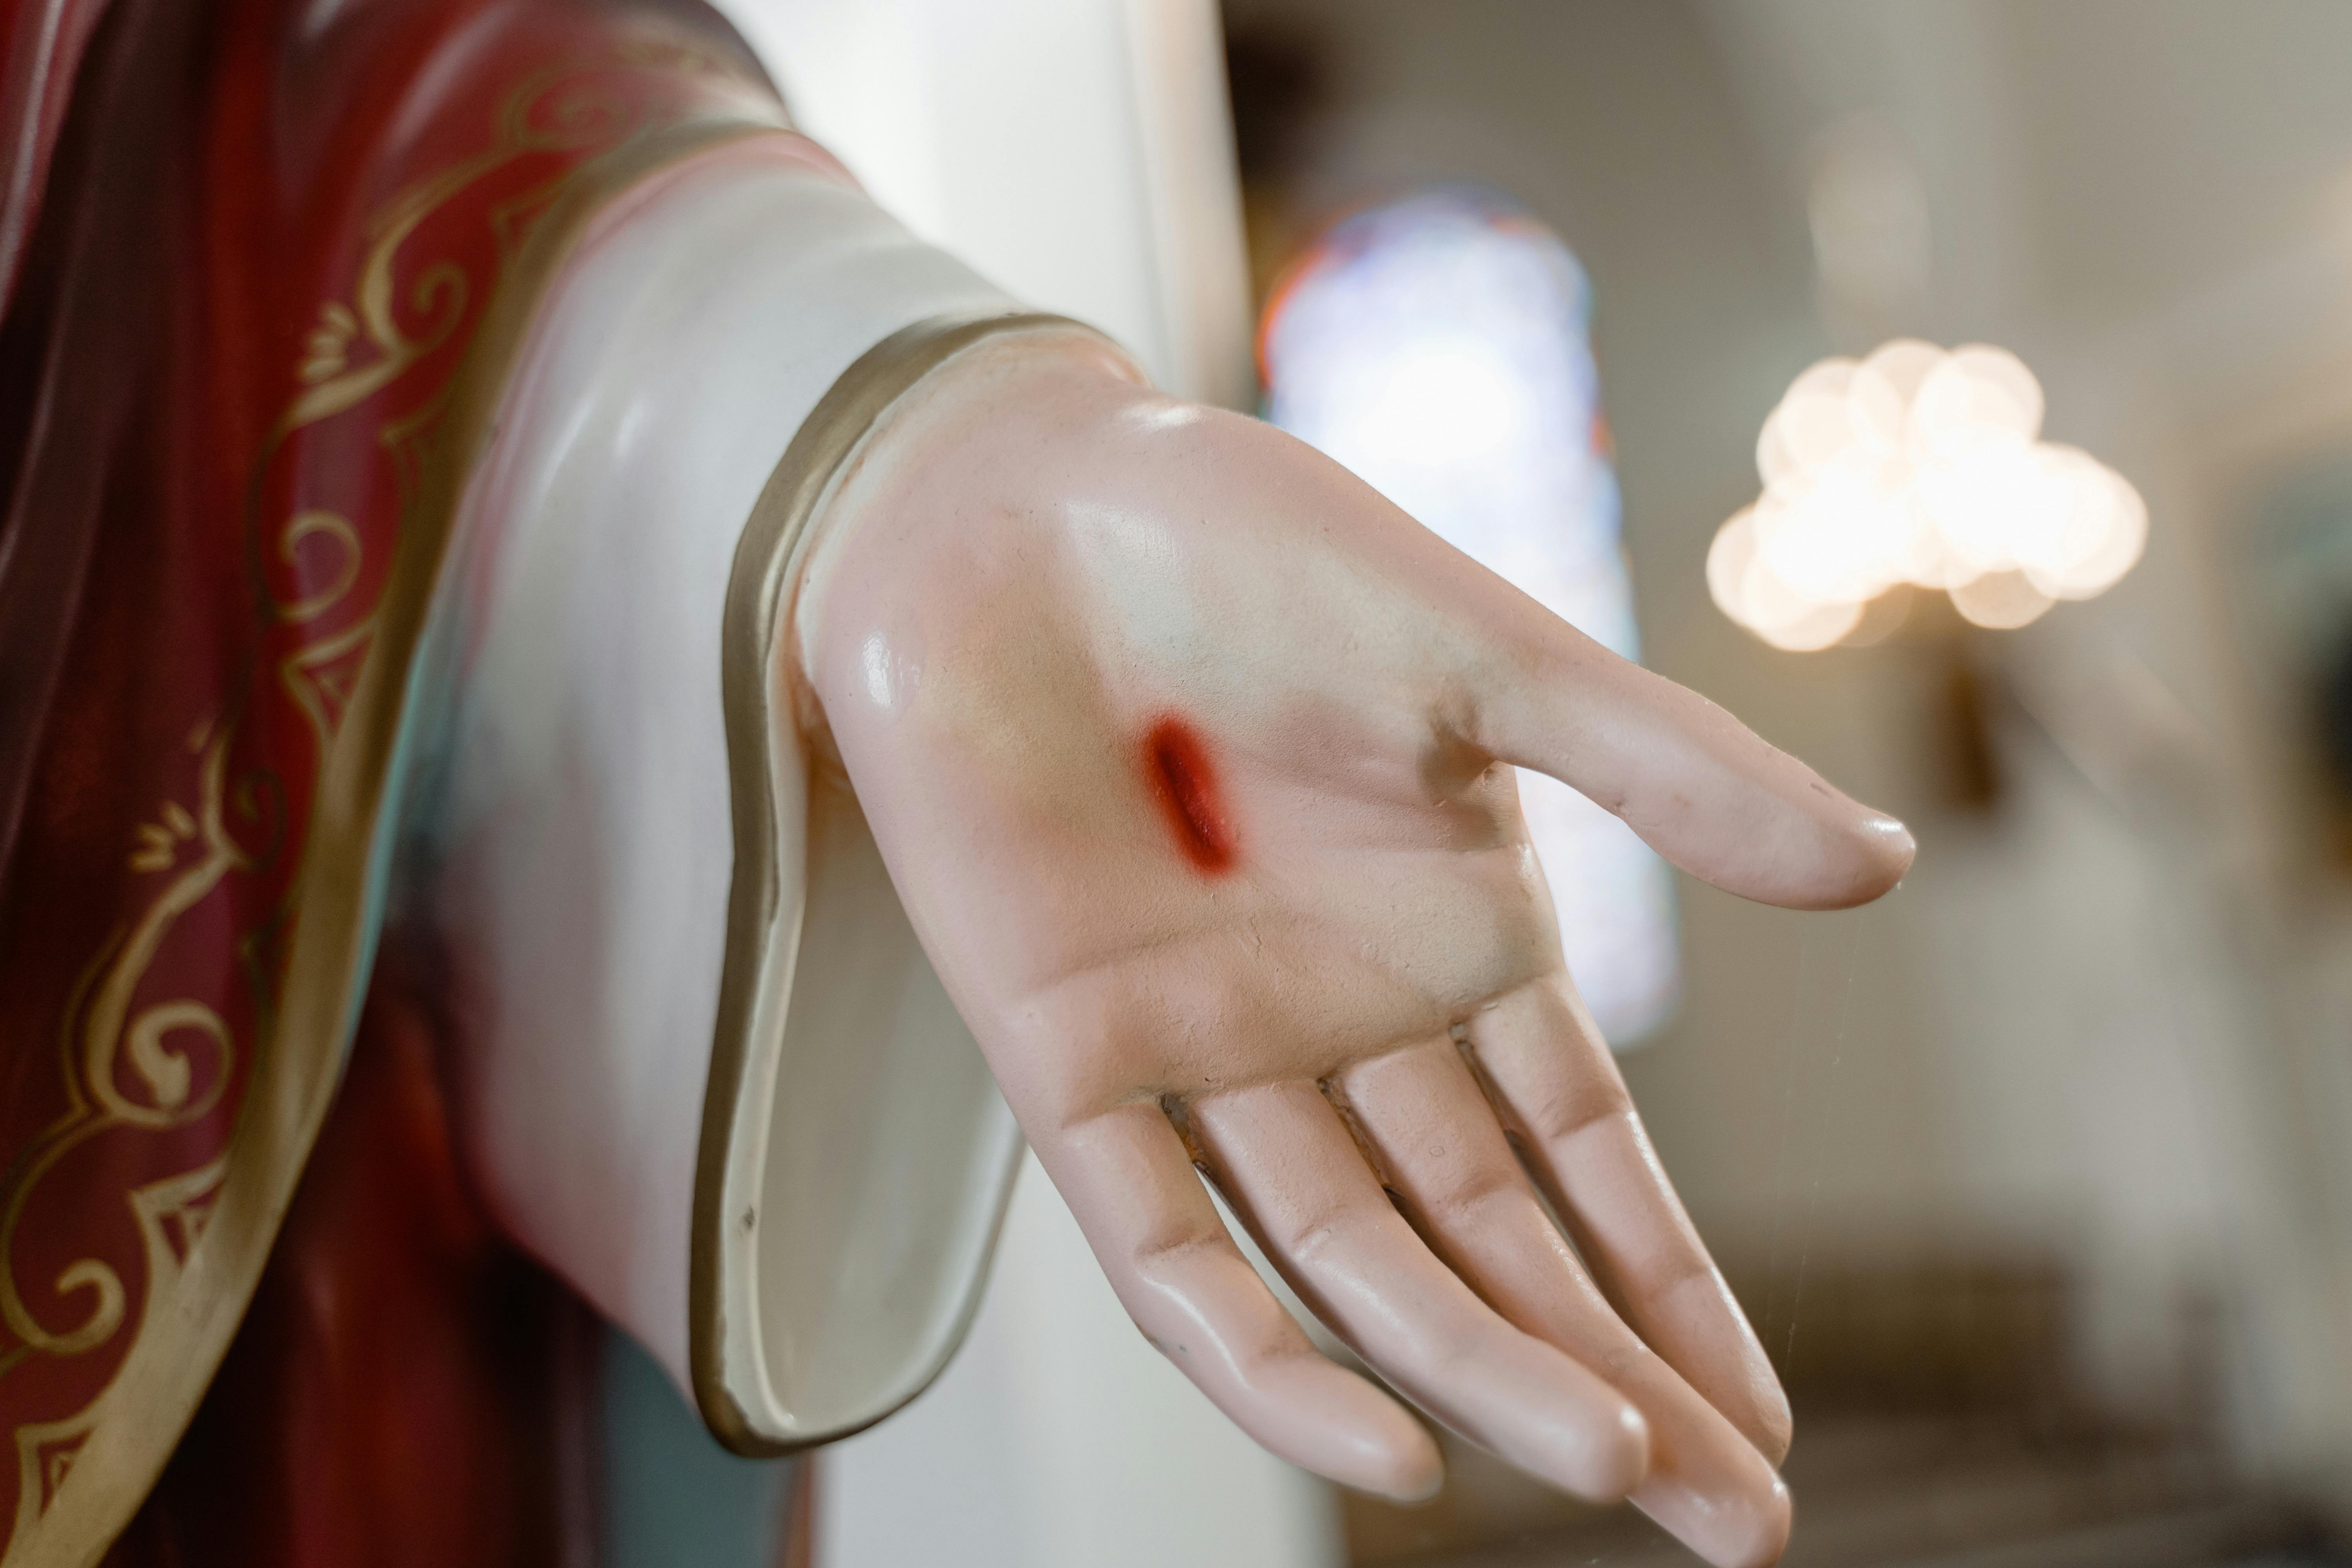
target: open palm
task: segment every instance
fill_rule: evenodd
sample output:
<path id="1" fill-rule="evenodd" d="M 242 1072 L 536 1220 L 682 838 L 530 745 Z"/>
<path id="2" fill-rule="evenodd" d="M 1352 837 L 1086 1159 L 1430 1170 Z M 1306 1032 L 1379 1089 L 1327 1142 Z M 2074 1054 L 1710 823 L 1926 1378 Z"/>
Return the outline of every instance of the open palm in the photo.
<path id="1" fill-rule="evenodd" d="M 965 353 L 901 404 L 822 521 L 794 623 L 801 666 L 925 947 L 1127 1309 L 1146 1334 L 1234 1419 L 1277 1454 L 1349 1484 L 1407 1497 L 1436 1485 L 1434 1445 L 1385 1392 L 1317 1353 L 1229 1238 L 1200 1177 L 1213 1182 L 1313 1311 L 1412 1403 L 1530 1472 L 1582 1496 L 1633 1499 L 1706 1557 L 1725 1564 L 1771 1562 L 1787 1536 L 1787 1409 L 1771 1372 L 1651 1152 L 1616 1068 L 1571 987 L 1508 763 L 1541 769 L 1616 812 L 1671 861 L 1734 892 L 1794 907 L 1843 907 L 1885 891 L 1909 863 L 1910 839 L 1696 696 L 1602 651 L 1310 450 L 1263 425 L 1152 396 L 1082 338 L 1005 341 Z"/>

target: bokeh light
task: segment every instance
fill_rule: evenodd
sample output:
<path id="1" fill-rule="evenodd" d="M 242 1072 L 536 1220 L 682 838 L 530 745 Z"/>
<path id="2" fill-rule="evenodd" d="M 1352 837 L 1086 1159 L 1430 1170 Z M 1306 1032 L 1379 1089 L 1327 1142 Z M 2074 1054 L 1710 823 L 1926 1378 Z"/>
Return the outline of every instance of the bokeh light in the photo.
<path id="1" fill-rule="evenodd" d="M 1802 372 L 1762 426 L 1756 454 L 1763 494 L 1721 526 L 1706 567 L 1711 595 L 1726 615 L 1772 647 L 1812 650 L 1840 642 L 1861 623 L 1864 605 L 1899 584 L 1948 592 L 1959 614 L 1980 626 L 2007 629 L 2028 625 L 2061 600 L 2087 600 L 2115 584 L 2138 559 L 2147 540 L 2147 508 L 2129 482 L 2078 448 L 2039 440 L 2044 399 L 2033 374 L 2011 352 L 1979 343 L 1948 351 L 1916 339 L 1887 342 L 1865 359 L 1830 358 Z"/>

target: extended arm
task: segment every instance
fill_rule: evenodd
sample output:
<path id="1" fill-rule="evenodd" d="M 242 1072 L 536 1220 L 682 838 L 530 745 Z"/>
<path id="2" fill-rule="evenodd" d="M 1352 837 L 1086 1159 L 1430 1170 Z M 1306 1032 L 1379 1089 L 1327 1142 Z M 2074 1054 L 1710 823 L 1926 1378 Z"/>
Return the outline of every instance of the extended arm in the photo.
<path id="1" fill-rule="evenodd" d="M 1806 908 L 1874 898 L 1908 864 L 1910 840 L 1696 697 L 1600 650 L 1313 453 L 1265 426 L 1160 398 L 1100 339 L 1030 321 L 941 337 L 935 325 L 1013 306 L 801 156 L 746 143 L 633 195 L 552 289 L 467 501 L 468 546 L 446 597 L 452 714 L 425 900 L 455 963 L 470 1156 L 507 1227 L 653 1347 L 730 1442 L 750 1452 L 823 1440 L 880 1415 L 934 1373 L 959 1333 L 1012 1147 L 949 998 L 1138 1323 L 1226 1413 L 1278 1454 L 1359 1487 L 1413 1496 L 1438 1479 L 1427 1435 L 1385 1392 L 1317 1356 L 1228 1238 L 1199 1176 L 1213 1181 L 1307 1301 L 1397 1392 L 1535 1474 L 1588 1496 L 1633 1499 L 1717 1563 L 1768 1562 L 1785 1536 L 1787 1412 L 1770 1370 L 1655 1163 L 1611 1059 L 1570 987 L 1507 763 L 1551 773 L 1617 812 L 1676 864 L 1739 893 Z M 938 363 L 887 352 L 906 335 L 952 350 Z"/>

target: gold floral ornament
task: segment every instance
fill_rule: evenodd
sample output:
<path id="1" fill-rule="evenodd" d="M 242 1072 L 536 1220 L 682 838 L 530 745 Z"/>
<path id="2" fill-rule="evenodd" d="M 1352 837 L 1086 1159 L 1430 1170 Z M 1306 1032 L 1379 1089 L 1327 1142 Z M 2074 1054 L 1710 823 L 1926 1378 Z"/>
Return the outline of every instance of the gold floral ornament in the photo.
<path id="1" fill-rule="evenodd" d="M 167 800 L 162 804 L 158 821 L 142 824 L 136 831 L 140 846 L 131 856 L 128 863 L 133 871 L 147 873 L 169 869 L 176 858 L 177 845 L 195 837 L 196 822 L 180 804 Z"/>
<path id="2" fill-rule="evenodd" d="M 321 306 L 320 324 L 308 335 L 306 357 L 298 368 L 298 378 L 308 385 L 341 374 L 348 367 L 349 349 L 360 325 L 351 310 L 341 302 L 330 300 Z"/>

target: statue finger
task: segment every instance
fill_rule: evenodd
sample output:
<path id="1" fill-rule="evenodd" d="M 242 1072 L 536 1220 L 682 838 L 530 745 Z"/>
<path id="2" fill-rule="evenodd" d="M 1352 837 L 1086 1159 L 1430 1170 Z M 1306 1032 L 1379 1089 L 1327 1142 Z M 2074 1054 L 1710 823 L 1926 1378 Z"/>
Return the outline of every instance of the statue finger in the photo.
<path id="1" fill-rule="evenodd" d="M 1631 1403 L 1584 1365 L 1503 1321 L 1433 1256 L 1395 1209 L 1338 1114 L 1311 1082 L 1289 1081 L 1205 1097 L 1189 1106 L 1190 1126 L 1226 1195 L 1294 1288 L 1323 1321 L 1396 1388 L 1453 1428 L 1541 1479 L 1588 1499 L 1615 1501 L 1638 1486 L 1648 1465 L 1646 1424 Z"/>
<path id="2" fill-rule="evenodd" d="M 1791 1524 L 1789 1492 L 1759 1451 L 1633 1331 L 1605 1300 L 1549 1215 L 1512 1151 L 1480 1086 L 1453 1041 L 1443 1037 L 1350 1067 L 1331 1087 L 1412 1223 L 1433 1250 L 1507 1321 L 1593 1369 L 1642 1410 L 1652 1434 L 1652 1467 L 1632 1500 L 1718 1568 L 1741 1568 L 1777 1561 Z"/>
<path id="3" fill-rule="evenodd" d="M 1525 985 L 1477 1016 L 1469 1026 L 1470 1049 L 1506 1123 L 1523 1142 L 1532 1168 L 1603 1292 L 1634 1331 L 1777 1465 L 1788 1449 L 1791 1425 L 1787 1400 L 1759 1342 L 1708 1254 L 1651 1146 L 1613 1059 L 1563 973 Z"/>
<path id="4" fill-rule="evenodd" d="M 1427 1497 L 1443 1479 L 1443 1463 L 1429 1435 L 1412 1416 L 1372 1383 L 1321 1356 L 1256 1274 L 1227 1232 L 1179 1136 L 1156 1105 L 1125 1106 L 1035 1143 L 1041 1162 L 1067 1202 L 1123 1306 L 1144 1335 L 1233 1421 L 1264 1447 L 1290 1462 L 1350 1487 L 1408 1500 Z"/>

